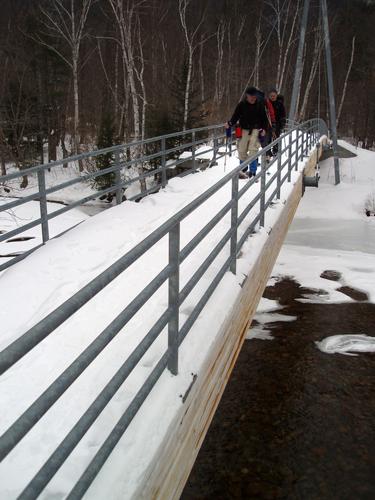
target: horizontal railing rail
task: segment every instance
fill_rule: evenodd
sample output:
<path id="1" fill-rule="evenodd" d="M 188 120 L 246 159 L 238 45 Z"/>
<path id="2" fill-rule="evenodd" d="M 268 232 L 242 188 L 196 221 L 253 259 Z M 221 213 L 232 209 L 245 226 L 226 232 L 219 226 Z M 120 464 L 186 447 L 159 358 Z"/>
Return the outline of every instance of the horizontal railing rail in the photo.
<path id="1" fill-rule="evenodd" d="M 159 243 L 163 237 L 168 237 L 168 263 L 126 306 L 111 322 L 5 432 L 0 438 L 0 461 L 6 457 L 49 410 L 52 406 L 85 371 L 145 304 L 164 284 L 168 284 L 168 303 L 158 317 L 152 318 L 153 325 L 75 424 L 19 496 L 20 499 L 34 499 L 42 492 L 122 385 L 137 366 L 141 359 L 164 331 L 168 337 L 168 346 L 140 388 L 71 491 L 67 498 L 74 499 L 82 498 L 141 406 L 166 368 L 174 375 L 178 374 L 179 347 L 191 329 L 221 280 L 228 271 L 235 273 L 237 258 L 248 237 L 260 227 L 265 226 L 265 214 L 270 205 L 280 198 L 282 185 L 292 180 L 292 172 L 298 170 L 300 163 L 315 147 L 319 147 L 319 141 L 324 125 L 320 120 L 314 119 L 298 125 L 281 136 L 244 163 L 227 173 L 217 182 L 165 222 L 100 274 L 35 325 L 0 352 L 0 375 L 4 373 L 35 348 L 113 281 Z M 181 248 L 180 234 L 181 223 L 225 186 L 230 187 L 230 198 L 204 226 Z M 183 262 L 227 215 L 226 232 L 219 236 L 214 246 L 182 287 L 180 280 L 180 269 Z M 192 309 L 184 323 L 180 323 L 180 308 L 218 256 L 225 251 L 220 267 L 204 292 Z M 260 159 L 260 172 L 240 187 L 239 172 L 255 159 Z M 270 163 L 265 162 L 267 154 L 277 146 L 277 154 Z"/>

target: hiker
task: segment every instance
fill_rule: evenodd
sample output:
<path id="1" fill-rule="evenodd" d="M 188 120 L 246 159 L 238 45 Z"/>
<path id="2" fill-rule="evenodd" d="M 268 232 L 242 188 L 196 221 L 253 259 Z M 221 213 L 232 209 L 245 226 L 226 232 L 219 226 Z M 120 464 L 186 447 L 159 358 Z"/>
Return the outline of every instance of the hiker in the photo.
<path id="1" fill-rule="evenodd" d="M 270 141 L 269 143 L 278 138 L 279 138 L 282 132 L 285 127 L 286 121 L 286 112 L 284 104 L 284 100 L 283 96 L 279 95 L 276 89 L 272 88 L 268 94 L 269 98 L 267 100 L 274 110 L 273 117 L 271 113 L 272 127 Z M 277 155 L 278 149 L 278 143 L 272 149 L 272 153 L 274 156 Z"/>
<path id="2" fill-rule="evenodd" d="M 226 128 L 234 126 L 239 122 L 242 131 L 242 135 L 238 143 L 238 153 L 241 164 L 251 157 L 258 153 L 260 145 L 259 138 L 259 134 L 264 137 L 268 128 L 268 120 L 264 105 L 259 98 L 259 91 L 254 87 L 249 87 L 245 93 L 245 98 L 236 107 L 232 117 L 226 124 Z M 240 178 L 255 177 L 258 163 L 258 160 L 254 160 L 250 165 L 249 174 L 247 165 L 240 173 Z"/>

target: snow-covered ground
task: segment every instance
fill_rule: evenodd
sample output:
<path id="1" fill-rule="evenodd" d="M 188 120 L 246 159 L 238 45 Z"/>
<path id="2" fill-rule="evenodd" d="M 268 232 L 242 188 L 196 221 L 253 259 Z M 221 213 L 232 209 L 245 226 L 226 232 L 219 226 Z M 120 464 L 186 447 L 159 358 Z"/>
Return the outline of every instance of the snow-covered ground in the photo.
<path id="1" fill-rule="evenodd" d="M 341 145 L 359 156 L 354 158 L 340 159 L 341 185 L 333 186 L 333 158 L 328 159 L 321 163 L 321 181 L 318 189 L 310 189 L 301 202 L 294 220 L 290 228 L 284 245 L 273 271 L 273 276 L 293 275 L 304 287 L 323 289 L 329 292 L 328 296 L 324 296 L 325 301 L 340 301 L 353 300 L 335 290 L 341 285 L 345 284 L 362 290 L 368 294 L 371 301 L 375 302 L 375 217 L 366 217 L 365 212 L 366 199 L 375 191 L 375 153 L 357 148 L 340 140 Z M 339 283 L 322 278 L 319 275 L 326 270 L 334 270 L 341 273 L 342 277 Z"/>
<path id="2" fill-rule="evenodd" d="M 164 190 L 137 203 L 126 202 L 87 220 L 58 239 L 52 240 L 29 257 L 0 275 L 1 325 L 0 350 L 12 342 L 123 255 L 179 210 L 218 181 L 225 174 L 224 159 L 220 159 L 218 166 L 184 178 L 173 178 Z M 237 265 L 237 276 L 227 273 L 180 348 L 179 376 L 173 377 L 166 370 L 88 492 L 88 498 L 102 498 L 108 495 L 107 486 L 111 483 L 111 498 L 127 498 L 137 485 L 140 475 L 181 403 L 179 395 L 185 393 L 191 382 L 191 373 L 199 373 L 200 367 L 230 309 L 241 291 L 241 284 L 268 236 L 268 232 L 277 219 L 293 186 L 293 182 L 283 186 L 281 200 L 267 211 L 266 226 L 246 242 Z M 10 425 L 102 331 L 167 263 L 168 241 L 165 237 L 79 311 L 1 377 L 0 396 L 4 409 L 0 423 L 0 434 Z M 2 495 L 9 500 L 16 497 L 114 374 L 167 307 L 167 285 L 165 284 L 132 319 L 0 465 L 0 480 Z M 166 330 L 156 341 L 47 487 L 41 498 L 64 497 L 97 451 L 167 347 Z M 181 223 L 181 249 L 231 198 L 230 182 Z M 181 269 L 181 289 L 184 285 L 230 227 L 229 213 L 183 263 Z M 230 253 L 227 245 L 180 308 L 181 327 Z M 239 213 L 260 190 L 260 183 L 253 185 L 241 199 Z M 248 215 L 239 230 L 239 238 L 258 211 L 258 205 Z M 226 173 L 239 164 L 235 157 L 227 160 Z M 151 418 L 159 410 L 163 415 L 162 419 Z M 296 180 L 300 172 L 292 172 L 292 180 Z"/>
<path id="3" fill-rule="evenodd" d="M 57 191 L 48 195 L 48 200 L 69 204 L 70 203 L 91 195 L 95 192 L 90 182 L 81 182 Z M 38 181 L 36 173 L 28 176 L 28 187 L 20 189 L 20 184 L 22 177 L 7 181 L 5 185 L 0 187 L 0 196 L 12 196 L 16 198 L 25 197 L 38 192 Z M 59 166 L 51 167 L 51 169 L 45 171 L 46 187 L 47 189 L 58 185 L 77 177 L 81 175 L 77 165 L 69 163 L 67 167 Z M 7 173 L 9 174 L 16 170 L 12 167 L 7 167 Z"/>
<path id="4" fill-rule="evenodd" d="M 365 202 L 375 194 L 375 153 L 355 147 L 341 140 L 340 145 L 356 154 L 354 158 L 340 159 L 341 185 L 334 186 L 333 158 L 321 162 L 319 190 L 310 188 L 300 204 L 273 271 L 269 284 L 286 276 L 292 277 L 304 287 L 314 290 L 318 293 L 298 300 L 309 302 L 330 303 L 353 302 L 353 299 L 337 290 L 344 286 L 351 287 L 366 293 L 371 302 L 375 302 L 375 216 L 365 216 Z M 256 334 L 260 331 L 267 331 L 267 324 L 280 320 L 271 310 L 267 311 L 267 321 L 262 321 L 267 303 L 261 302 L 256 318 L 260 324 L 250 330 L 248 338 L 252 338 L 254 329 Z M 373 336 L 375 332 L 343 332 L 342 339 L 334 339 L 344 351 L 348 346 L 347 335 L 366 333 Z M 338 272 L 338 281 L 328 280 L 320 276 L 326 269 Z M 373 345 L 371 341 L 361 343 L 361 348 L 366 344 L 371 351 Z M 333 344 L 329 343 L 329 347 L 333 353 Z M 278 307 L 277 301 L 273 306 L 276 311 Z"/>
<path id="5" fill-rule="evenodd" d="M 0 243 L 0 262 L 1 264 L 12 258 L 7 255 L 16 255 L 24 252 L 41 244 L 42 240 L 41 227 L 37 226 Z M 39 203 L 32 201 L 0 213 L 0 231 L 6 233 L 40 218 L 40 212 Z M 66 212 L 59 216 L 54 218 L 49 221 L 49 229 L 50 239 L 75 226 L 89 217 L 84 208 L 77 208 Z M 47 203 L 47 208 L 49 214 L 61 208 L 61 204 Z M 0 206 L 14 200 L 11 198 L 0 198 Z"/>
<path id="6" fill-rule="evenodd" d="M 111 205 L 104 201 L 97 198 L 89 201 L 83 205 L 49 221 L 49 230 L 51 238 L 60 234 L 90 216 L 95 215 L 103 210 L 108 209 Z M 86 180 L 58 190 L 47 195 L 47 211 L 51 213 L 61 208 L 61 204 L 70 204 L 92 195 L 96 192 L 92 180 Z M 5 212 L 0 212 L 0 234 L 18 228 L 40 218 L 39 203 L 35 201 L 21 205 Z M 35 227 L 18 235 L 7 242 L 0 243 L 0 263 L 4 263 L 12 257 L 22 253 L 41 244 L 42 242 L 41 227 Z M 28 184 L 26 188 L 20 188 L 21 177 L 8 181 L 4 185 L 0 184 L 0 206 L 17 199 L 32 195 L 38 192 L 38 179 L 36 174 L 30 174 L 28 178 Z M 86 174 L 94 168 L 94 163 L 91 159 L 91 166 L 88 171 L 80 173 L 77 162 L 70 163 L 65 167 L 61 165 L 53 167 L 49 170 L 45 170 L 46 189 L 49 189 Z M 196 150 L 196 154 L 199 159 L 212 159 L 213 155 L 212 146 L 202 145 Z M 132 198 L 140 193 L 140 183 L 136 181 L 125 189 L 127 198 Z M 123 172 L 123 180 L 129 180 L 139 175 L 136 168 L 132 167 Z M 155 185 L 155 179 L 151 176 L 145 179 L 147 190 Z M 184 151 L 180 157 L 191 159 L 192 151 Z M 7 174 L 17 171 L 14 166 L 7 164 Z M 58 149 L 58 158 L 62 159 L 62 151 Z M 221 153 L 225 152 L 225 148 L 221 148 Z M 176 160 L 168 160 L 173 163 Z M 90 166 L 88 162 L 86 166 Z"/>
<path id="7" fill-rule="evenodd" d="M 109 208 L 111 205 L 104 201 L 96 198 L 49 221 L 49 227 L 50 239 L 58 235 L 89 217 Z M 11 239 L 0 243 L 0 263 L 3 263 L 15 256 L 42 244 L 41 226 L 37 226 L 19 234 Z M 39 201 L 32 201 L 0 213 L 0 234 L 19 228 L 31 222 L 40 218 Z M 96 192 L 92 181 L 82 181 L 47 195 L 47 210 L 49 214 L 60 209 L 62 204 L 70 204 L 92 195 Z M 32 195 L 38 192 L 38 180 L 36 174 L 30 174 L 28 178 L 28 184 L 26 188 L 20 188 L 21 177 L 8 181 L 4 185 L 0 185 L 0 207 L 17 199 Z M 77 162 L 69 163 L 67 167 L 57 166 L 45 171 L 46 187 L 47 189 L 57 186 L 87 173 L 79 171 Z M 140 193 L 140 185 L 137 181 L 126 188 L 126 196 L 130 198 Z M 125 181 L 138 176 L 136 168 L 128 168 L 123 176 Z M 154 186 L 155 182 L 152 176 L 146 178 L 146 186 L 148 190 Z M 208 146 L 203 146 L 196 152 L 207 156 Z M 14 166 L 7 165 L 7 174 L 17 171 Z M 191 151 L 185 151 L 185 155 L 191 159 Z"/>

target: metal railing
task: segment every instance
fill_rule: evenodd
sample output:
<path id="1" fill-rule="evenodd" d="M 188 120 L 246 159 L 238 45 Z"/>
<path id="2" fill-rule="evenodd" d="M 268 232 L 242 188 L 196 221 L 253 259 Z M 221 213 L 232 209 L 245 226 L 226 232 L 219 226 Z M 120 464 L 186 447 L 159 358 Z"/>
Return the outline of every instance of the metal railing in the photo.
<path id="1" fill-rule="evenodd" d="M 179 347 L 187 335 L 225 274 L 229 271 L 236 274 L 236 264 L 239 253 L 248 237 L 260 226 L 264 226 L 266 213 L 273 201 L 280 198 L 282 185 L 292 180 L 292 173 L 319 142 L 320 135 L 325 126 L 320 120 L 310 120 L 289 131 L 241 165 L 231 171 L 159 227 L 94 279 L 7 347 L 0 354 L 0 374 L 4 373 L 46 338 L 163 238 L 169 236 L 168 263 L 96 338 L 0 437 L 0 461 L 5 458 L 126 325 L 164 283 L 168 282 L 168 305 L 158 318 L 153 318 L 154 324 L 76 423 L 19 496 L 20 499 L 36 499 L 70 455 L 157 338 L 167 329 L 168 337 L 168 346 L 140 388 L 71 491 L 67 498 L 74 499 L 82 498 L 161 375 L 166 368 L 173 374 L 178 374 Z M 222 188 L 227 185 L 231 187 L 231 198 L 201 230 L 182 248 L 180 242 L 181 223 Z M 222 220 L 226 214 L 230 215 L 229 227 L 184 286 L 180 284 L 180 266 L 197 246 Z M 224 262 L 184 322 L 180 324 L 180 308 L 221 251 L 225 251 Z M 260 159 L 261 167 L 256 176 L 239 185 L 239 172 L 256 158 Z M 266 154 L 278 144 L 277 156 L 267 165 Z M 239 202 L 244 199 L 245 192 L 250 198 L 241 212 Z"/>
<path id="2" fill-rule="evenodd" d="M 10 182 L 29 176 L 38 178 L 35 192 L 0 205 L 0 214 L 33 201 L 39 202 L 40 217 L 28 223 L 6 232 L 0 233 L 0 242 L 7 241 L 37 226 L 41 227 L 42 243 L 0 265 L 0 272 L 23 259 L 50 239 L 49 221 L 64 214 L 70 210 L 109 195 L 118 205 L 125 200 L 137 200 L 166 186 L 170 175 L 176 167 L 189 163 L 189 168 L 184 168 L 182 176 L 196 171 L 202 167 L 200 160 L 208 154 L 212 157 L 207 162 L 211 167 L 222 154 L 218 150 L 225 137 L 222 124 L 188 130 L 124 144 L 85 153 L 10 173 L 0 177 L 0 186 L 7 187 Z M 93 192 L 59 209 L 49 213 L 47 204 L 51 196 L 67 188 L 83 183 L 92 185 Z M 54 173 L 58 167 L 74 167 L 78 174 L 78 164 L 87 166 L 85 171 L 66 181 L 54 184 L 52 175 L 52 186 L 47 186 L 48 172 Z M 96 190 L 93 183 L 104 176 L 111 176 L 110 185 Z M 130 166 L 141 171 L 134 178 L 127 178 Z M 96 164 L 104 159 L 110 165 L 106 168 L 98 169 Z M 126 197 L 126 189 L 137 186 L 139 190 L 134 190 L 130 197 Z M 210 144 L 204 151 L 198 152 L 197 147 Z M 229 139 L 229 155 L 232 151 L 232 137 Z M 190 155 L 179 158 L 186 149 Z"/>

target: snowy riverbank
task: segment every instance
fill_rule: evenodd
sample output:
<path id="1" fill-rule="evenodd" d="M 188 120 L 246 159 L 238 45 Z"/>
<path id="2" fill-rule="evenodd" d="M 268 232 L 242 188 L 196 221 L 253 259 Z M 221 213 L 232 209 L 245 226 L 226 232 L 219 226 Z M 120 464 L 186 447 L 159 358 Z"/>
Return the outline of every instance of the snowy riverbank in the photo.
<path id="1" fill-rule="evenodd" d="M 284 277 L 294 278 L 303 288 L 314 290 L 315 294 L 306 294 L 298 300 L 311 303 L 329 304 L 355 301 L 358 293 L 375 304 L 375 216 L 367 217 L 365 213 L 366 202 L 375 192 L 375 153 L 355 147 L 341 140 L 339 144 L 358 156 L 340 159 L 341 184 L 334 187 L 333 158 L 322 161 L 320 173 L 321 177 L 319 189 L 311 189 L 301 202 L 275 266 L 269 284 L 273 284 Z M 258 324 L 250 330 L 248 338 L 273 338 L 269 325 L 279 320 L 279 303 L 263 300 L 255 318 Z M 346 331 L 343 324 L 343 335 L 364 334 L 375 335 L 375 332 Z M 327 279 L 327 275 L 322 273 L 335 270 L 334 279 Z"/>

